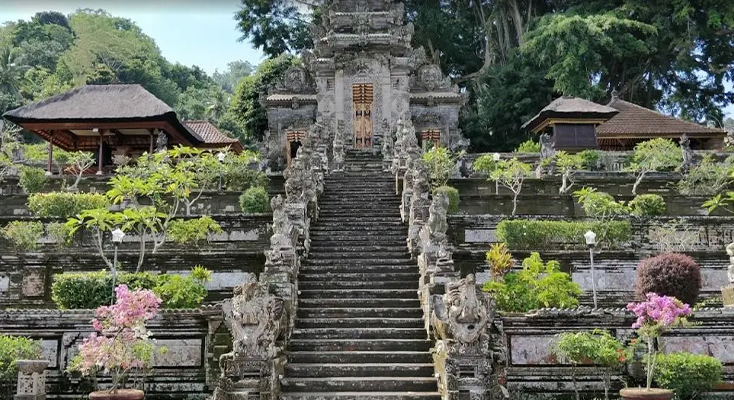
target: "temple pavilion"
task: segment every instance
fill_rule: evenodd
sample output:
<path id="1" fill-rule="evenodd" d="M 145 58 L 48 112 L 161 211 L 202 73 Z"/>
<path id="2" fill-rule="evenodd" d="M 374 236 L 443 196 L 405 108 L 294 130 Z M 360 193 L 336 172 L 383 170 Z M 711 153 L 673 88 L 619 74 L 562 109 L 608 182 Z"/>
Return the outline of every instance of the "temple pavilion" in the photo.
<path id="1" fill-rule="evenodd" d="M 105 166 L 111 166 L 114 155 L 125 155 L 133 158 L 145 152 L 152 152 L 156 149 L 169 148 L 178 144 L 209 149 L 227 148 L 235 152 L 241 152 L 243 148 L 238 140 L 227 137 L 207 121 L 181 121 L 170 107 L 138 84 L 120 84 L 116 85 L 86 85 L 4 113 L 3 117 L 49 142 L 49 153 L 48 170 L 51 171 L 54 147 L 69 151 L 93 151 L 98 159 L 97 172 L 102 173 Z"/>
<path id="2" fill-rule="evenodd" d="M 523 129 L 536 134 L 548 134 L 551 138 L 551 142 L 555 149 L 571 151 L 587 149 L 598 149 L 610 151 L 631 151 L 637 143 L 656 138 L 668 138 L 678 141 L 685 133 L 690 139 L 692 149 L 714 149 L 722 147 L 726 131 L 722 129 L 708 127 L 666 115 L 620 99 L 614 92 L 611 100 L 606 106 L 583 99 L 564 96 L 556 99 L 523 125 Z"/>

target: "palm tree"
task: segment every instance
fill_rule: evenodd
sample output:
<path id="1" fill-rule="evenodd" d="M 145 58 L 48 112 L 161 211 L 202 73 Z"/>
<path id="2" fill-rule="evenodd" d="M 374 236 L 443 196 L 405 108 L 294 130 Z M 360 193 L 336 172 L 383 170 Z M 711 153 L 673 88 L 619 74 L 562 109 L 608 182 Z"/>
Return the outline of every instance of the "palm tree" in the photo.
<path id="1" fill-rule="evenodd" d="M 16 57 L 9 46 L 0 48 L 0 92 L 13 96 L 20 101 L 21 98 L 20 89 L 25 67 L 19 65 L 15 62 Z"/>
<path id="2" fill-rule="evenodd" d="M 208 101 L 207 106 L 207 114 L 212 120 L 217 121 L 225 114 L 228 108 L 229 104 L 229 99 L 223 90 L 218 89 L 213 93 L 213 97 Z"/>

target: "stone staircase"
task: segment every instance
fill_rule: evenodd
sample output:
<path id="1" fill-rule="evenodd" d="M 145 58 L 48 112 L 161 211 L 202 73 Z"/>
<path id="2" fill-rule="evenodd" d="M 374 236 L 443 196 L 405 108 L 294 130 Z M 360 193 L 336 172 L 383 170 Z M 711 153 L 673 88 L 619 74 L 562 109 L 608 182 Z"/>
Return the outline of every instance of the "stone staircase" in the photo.
<path id="1" fill-rule="evenodd" d="M 303 262 L 299 278 L 299 307 L 294 333 L 287 350 L 288 360 L 280 398 L 290 400 L 368 399 L 377 400 L 440 400 L 430 350 L 431 344 L 423 327 L 422 313 L 417 295 L 419 275 L 416 263 L 410 260 L 406 247 L 407 227 L 401 223 L 399 213 L 400 198 L 394 194 L 394 182 L 389 173 L 382 172 L 380 155 L 350 151 L 347 155 L 345 172 L 327 177 L 324 194 L 320 200 L 320 220 L 311 227 L 311 251 L 308 259 Z"/>

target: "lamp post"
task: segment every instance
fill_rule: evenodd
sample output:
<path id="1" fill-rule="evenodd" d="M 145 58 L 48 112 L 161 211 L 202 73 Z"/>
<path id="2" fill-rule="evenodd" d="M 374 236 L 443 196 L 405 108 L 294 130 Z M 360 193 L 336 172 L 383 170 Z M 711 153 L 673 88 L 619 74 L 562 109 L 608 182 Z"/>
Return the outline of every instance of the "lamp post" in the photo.
<path id="1" fill-rule="evenodd" d="M 590 265 L 592 286 L 593 300 L 594 308 L 597 308 L 597 297 L 595 276 L 594 261 L 594 248 L 596 244 L 596 234 L 591 231 L 587 231 L 584 235 L 585 240 L 590 252 Z"/>
<path id="2" fill-rule="evenodd" d="M 500 153 L 494 153 L 493 156 L 493 160 L 495 164 L 495 168 L 496 170 L 497 166 L 496 164 L 500 161 L 501 157 Z M 495 194 L 498 194 L 499 184 L 499 180 L 495 180 Z"/>
<path id="3" fill-rule="evenodd" d="M 112 272 L 112 297 L 111 304 L 114 303 L 115 293 L 115 285 L 117 269 L 118 257 L 117 259 L 118 247 L 120 243 L 122 243 L 123 238 L 125 237 L 125 233 L 120 229 L 118 228 L 112 231 L 112 241 L 114 245 L 114 252 Z"/>
<path id="4" fill-rule="evenodd" d="M 217 158 L 220 164 L 219 173 L 219 178 L 218 191 L 221 192 L 222 190 L 222 166 L 224 162 L 226 155 L 224 152 L 220 152 L 217 154 Z"/>

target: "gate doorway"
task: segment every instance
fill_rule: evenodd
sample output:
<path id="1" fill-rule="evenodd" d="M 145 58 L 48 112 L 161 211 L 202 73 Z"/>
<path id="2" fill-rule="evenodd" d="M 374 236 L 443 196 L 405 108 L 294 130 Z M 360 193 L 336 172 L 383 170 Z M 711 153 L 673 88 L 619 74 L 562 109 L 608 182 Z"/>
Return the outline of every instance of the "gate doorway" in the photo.
<path id="1" fill-rule="evenodd" d="M 292 159 L 296 157 L 298 148 L 302 146 L 302 139 L 304 139 L 307 133 L 303 131 L 289 131 L 285 133 L 287 138 L 286 147 L 287 165 L 290 166 L 292 161 Z"/>
<path id="2" fill-rule="evenodd" d="M 374 109 L 374 84 L 353 84 L 354 127 L 354 148 L 361 149 L 372 147 L 373 122 L 372 117 Z"/>

